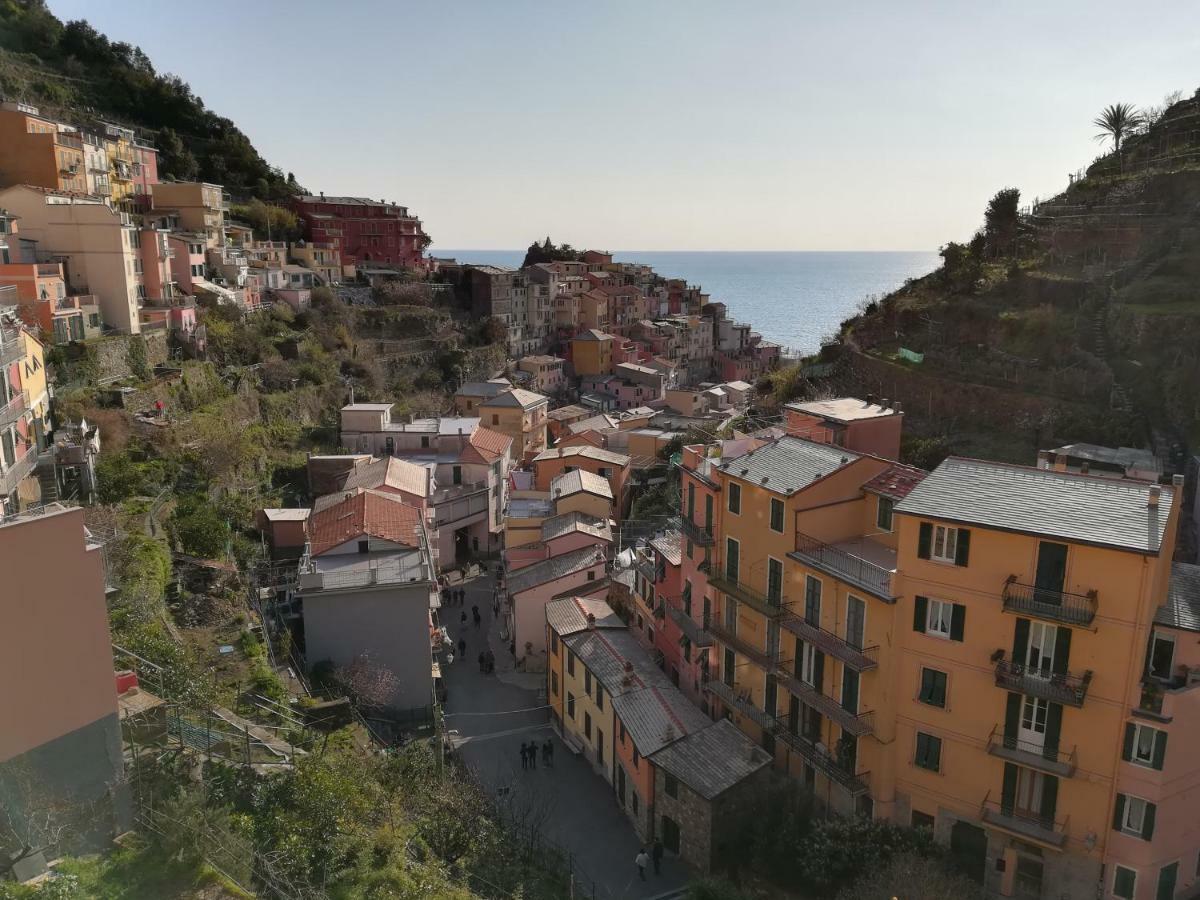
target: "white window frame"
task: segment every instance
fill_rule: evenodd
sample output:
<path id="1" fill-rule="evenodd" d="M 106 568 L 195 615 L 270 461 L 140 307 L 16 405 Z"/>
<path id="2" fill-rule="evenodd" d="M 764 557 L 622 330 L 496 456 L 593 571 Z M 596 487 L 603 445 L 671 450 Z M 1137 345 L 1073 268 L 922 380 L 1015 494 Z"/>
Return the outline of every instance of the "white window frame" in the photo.
<path id="1" fill-rule="evenodd" d="M 927 607 L 926 634 L 939 639 L 950 640 L 952 631 L 953 613 L 953 602 L 928 597 Z M 944 630 L 941 628 L 944 623 Z"/>
<path id="2" fill-rule="evenodd" d="M 1157 736 L 1162 730 L 1140 723 L 1133 723 L 1135 727 L 1133 743 L 1129 761 L 1136 765 L 1147 768 L 1153 768 L 1154 750 L 1157 740 Z M 1143 759 L 1138 753 L 1140 736 L 1144 733 L 1150 735 L 1149 756 Z"/>
<path id="3" fill-rule="evenodd" d="M 1143 798 L 1126 794 L 1120 831 L 1125 834 L 1138 837 L 1142 836 L 1145 823 L 1145 811 L 1150 802 Z M 1135 805 L 1135 801 L 1140 804 L 1136 827 L 1132 826 L 1133 819 L 1132 815 Z"/>
<path id="4" fill-rule="evenodd" d="M 817 651 L 816 646 L 804 640 L 802 643 L 800 679 L 803 683 L 811 687 L 815 687 L 815 663 Z"/>
<path id="5" fill-rule="evenodd" d="M 956 559 L 957 540 L 959 529 L 956 527 L 934 524 L 930 548 L 930 559 L 941 562 L 954 563 Z"/>
<path id="6" fill-rule="evenodd" d="M 1132 892 L 1129 896 L 1129 900 L 1133 900 L 1137 895 L 1138 870 L 1119 864 L 1114 864 L 1112 888 L 1113 897 L 1120 898 L 1121 895 L 1116 894 L 1117 875 L 1122 870 L 1133 873 L 1133 883 Z"/>

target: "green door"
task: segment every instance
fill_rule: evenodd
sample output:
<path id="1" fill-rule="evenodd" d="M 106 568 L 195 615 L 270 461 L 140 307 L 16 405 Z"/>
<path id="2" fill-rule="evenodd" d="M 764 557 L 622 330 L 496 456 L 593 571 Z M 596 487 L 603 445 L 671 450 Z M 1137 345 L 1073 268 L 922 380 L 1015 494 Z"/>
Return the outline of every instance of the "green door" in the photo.
<path id="1" fill-rule="evenodd" d="M 1159 874 L 1156 893 L 1156 900 L 1173 900 L 1175 894 L 1178 871 L 1178 863 L 1174 862 L 1161 868 Z"/>
<path id="2" fill-rule="evenodd" d="M 1039 545 L 1035 585 L 1037 589 L 1039 602 L 1061 603 L 1060 595 L 1064 587 L 1067 558 L 1067 545 L 1042 540 Z"/>

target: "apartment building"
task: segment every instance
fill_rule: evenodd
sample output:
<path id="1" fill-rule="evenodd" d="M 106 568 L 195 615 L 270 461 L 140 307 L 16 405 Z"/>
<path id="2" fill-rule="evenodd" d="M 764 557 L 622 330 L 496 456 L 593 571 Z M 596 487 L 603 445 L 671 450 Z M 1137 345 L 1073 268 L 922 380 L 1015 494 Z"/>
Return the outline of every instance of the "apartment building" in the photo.
<path id="1" fill-rule="evenodd" d="M 99 334 L 102 326 L 99 308 L 94 297 L 69 295 L 60 262 L 39 263 L 32 260 L 22 261 L 20 253 L 10 255 L 10 262 L 0 262 L 0 289 L 8 287 L 11 297 L 6 297 L 0 290 L 0 307 L 17 304 L 22 321 L 56 344 L 90 338 Z M 11 222 L 11 233 L 15 235 L 17 224 L 15 220 Z"/>
<path id="2" fill-rule="evenodd" d="M 40 499 L 40 489 L 33 475 L 39 452 L 46 448 L 49 431 L 49 398 L 42 345 L 23 326 L 12 307 L 0 308 L 0 514 L 13 513 Z"/>
<path id="3" fill-rule="evenodd" d="M 784 405 L 785 427 L 789 434 L 810 440 L 837 445 L 862 453 L 868 453 L 890 459 L 898 459 L 903 425 L 903 415 L 899 401 L 892 403 L 885 399 L 877 403 L 869 394 L 865 400 L 849 397 L 788 403 Z"/>
<path id="4" fill-rule="evenodd" d="M 455 412 L 463 416 L 479 415 L 479 408 L 481 404 L 512 388 L 512 384 L 507 378 L 498 378 L 483 382 L 464 382 L 455 393 L 453 400 Z"/>
<path id="5" fill-rule="evenodd" d="M 515 655 L 527 671 L 544 672 L 547 662 L 547 648 L 545 630 L 545 608 L 551 601 L 569 596 L 605 598 L 608 588 L 606 569 L 609 549 L 603 544 L 593 544 L 506 572 L 504 586 L 506 598 L 502 612 L 505 623 L 505 630 Z"/>
<path id="6" fill-rule="evenodd" d="M 104 323 L 120 332 L 140 333 L 139 307 L 145 295 L 139 232 L 131 216 L 108 205 L 100 198 L 24 185 L 0 189 L 0 205 L 19 218 L 22 237 L 37 241 L 38 263 L 60 262 L 70 293 L 95 296 Z"/>
<path id="7" fill-rule="evenodd" d="M 188 232 L 203 236 L 206 250 L 223 250 L 225 246 L 225 229 L 231 196 L 220 185 L 198 182 L 162 182 L 151 185 L 153 209 L 177 213 L 181 228 Z"/>
<path id="8" fill-rule="evenodd" d="M 589 446 L 550 448 L 533 458 L 534 481 L 536 490 L 549 492 L 553 481 L 561 474 L 578 469 L 600 477 L 608 482 L 613 504 L 613 512 L 618 521 L 626 511 L 628 496 L 628 482 L 631 469 L 631 460 L 629 456 Z"/>
<path id="9" fill-rule="evenodd" d="M 26 184 L 63 192 L 87 193 L 87 183 L 83 140 L 78 130 L 41 116 L 37 107 L 17 102 L 0 102 L 0 186 Z"/>
<path id="10" fill-rule="evenodd" d="M 369 264 L 421 269 L 424 265 L 423 253 L 431 240 L 424 230 L 420 219 L 410 213 L 407 207 L 394 203 L 362 197 L 340 196 L 326 196 L 322 194 L 295 196 L 292 205 L 304 224 L 305 239 L 316 244 L 328 244 L 338 252 L 342 265 L 348 267 Z"/>
<path id="11" fill-rule="evenodd" d="M 512 388 L 478 404 L 478 415 L 485 426 L 509 436 L 513 439 L 513 455 L 516 460 L 525 460 L 541 452 L 547 447 L 547 437 L 549 397 L 519 388 Z"/>
<path id="12" fill-rule="evenodd" d="M 576 377 L 592 375 L 611 375 L 613 370 L 613 350 L 617 337 L 596 329 L 587 329 L 574 336 L 570 342 L 571 361 L 573 370 Z"/>
<path id="13" fill-rule="evenodd" d="M 295 261 L 316 273 L 323 284 L 337 284 L 342 281 L 343 269 L 341 258 L 337 246 L 330 242 L 309 242 L 302 241 L 291 244 L 290 255 Z"/>
<path id="14" fill-rule="evenodd" d="M 565 359 L 548 355 L 534 355 L 521 358 L 517 364 L 519 372 L 527 373 L 529 377 L 528 387 L 539 393 L 551 395 L 559 393 L 566 387 Z"/>

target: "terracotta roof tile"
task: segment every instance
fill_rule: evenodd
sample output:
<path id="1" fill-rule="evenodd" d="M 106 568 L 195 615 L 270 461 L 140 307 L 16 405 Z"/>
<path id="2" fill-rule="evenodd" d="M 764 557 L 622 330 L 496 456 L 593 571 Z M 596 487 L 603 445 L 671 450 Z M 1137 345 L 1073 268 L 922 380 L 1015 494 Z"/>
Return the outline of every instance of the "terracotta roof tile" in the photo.
<path id="1" fill-rule="evenodd" d="M 928 474 L 924 470 L 894 462 L 890 467 L 866 482 L 863 486 L 864 490 L 883 495 L 898 500 L 904 499 Z"/>
<path id="2" fill-rule="evenodd" d="M 311 555 L 317 556 L 348 541 L 365 535 L 415 548 L 420 548 L 421 512 L 389 495 L 371 491 L 365 491 L 315 513 L 309 520 L 308 527 Z"/>

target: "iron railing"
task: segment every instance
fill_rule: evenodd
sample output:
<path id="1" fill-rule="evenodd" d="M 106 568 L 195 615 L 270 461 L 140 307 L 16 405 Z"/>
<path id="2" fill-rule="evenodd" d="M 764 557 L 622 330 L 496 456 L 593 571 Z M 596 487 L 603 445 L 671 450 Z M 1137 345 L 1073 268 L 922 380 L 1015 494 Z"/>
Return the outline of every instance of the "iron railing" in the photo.
<path id="1" fill-rule="evenodd" d="M 1003 593 L 1003 610 L 1072 625 L 1090 625 L 1095 617 L 1097 609 L 1096 593 L 1082 595 L 1009 581 L 1005 586 Z"/>
<path id="2" fill-rule="evenodd" d="M 681 529 L 686 536 L 696 544 L 702 546 L 711 546 L 714 542 L 713 524 L 700 525 L 693 521 L 687 516 L 682 516 L 680 522 Z"/>
<path id="3" fill-rule="evenodd" d="M 837 724 L 845 731 L 857 737 L 872 734 L 874 723 L 874 711 L 858 713 L 845 709 L 838 701 L 789 673 L 781 672 L 778 677 L 779 683 L 800 700 Z"/>
<path id="4" fill-rule="evenodd" d="M 820 744 L 786 727 L 780 727 L 775 736 L 796 751 L 815 769 L 846 790 L 853 796 L 867 793 L 870 789 L 867 780 L 869 772 L 851 772 Z"/>
<path id="5" fill-rule="evenodd" d="M 20 482 L 31 474 L 36 466 L 37 456 L 30 445 L 22 445 L 22 453 L 16 460 L 0 477 L 0 497 L 6 497 L 15 490 Z"/>
<path id="6" fill-rule="evenodd" d="M 27 409 L 27 392 L 19 389 L 0 409 L 0 428 L 19 420 Z"/>
<path id="7" fill-rule="evenodd" d="M 668 602 L 664 605 L 668 615 L 680 630 L 694 646 L 701 647 L 712 646 L 712 635 L 706 631 L 682 609 Z"/>
<path id="8" fill-rule="evenodd" d="M 1075 707 L 1081 707 L 1086 697 L 1093 673 L 1090 669 L 1081 674 L 1067 673 L 1050 673 L 1002 658 L 995 666 L 995 682 L 997 686 L 1035 697 Z"/>
<path id="9" fill-rule="evenodd" d="M 1034 840 L 1057 847 L 1063 846 L 1067 839 L 1067 820 L 1057 820 L 1053 817 L 1019 809 L 1012 805 L 985 799 L 981 807 L 981 818 L 987 824 L 998 827 L 1018 836 Z"/>
<path id="10" fill-rule="evenodd" d="M 850 583 L 890 603 L 894 601 L 891 589 L 891 572 L 875 564 L 807 535 L 797 532 L 795 551 L 789 555 L 798 560 Z"/>
<path id="11" fill-rule="evenodd" d="M 1002 726 L 997 724 L 988 738 L 988 750 L 989 754 L 1021 765 L 1064 777 L 1069 777 L 1074 773 L 1076 765 L 1076 751 L 1074 747 L 1067 751 L 1056 745 L 1039 744 L 1022 740 L 1013 735 L 1005 734 Z"/>
<path id="12" fill-rule="evenodd" d="M 765 731 L 773 733 L 778 730 L 778 724 L 774 717 L 765 711 L 754 706 L 745 694 L 739 693 L 736 687 L 732 687 L 717 679 L 706 677 L 703 683 L 704 689 L 721 699 L 726 706 L 750 719 Z"/>
<path id="13" fill-rule="evenodd" d="M 760 649 L 755 647 L 724 626 L 719 620 L 711 619 L 706 624 L 706 631 L 714 638 L 753 662 L 761 668 L 769 672 L 774 672 L 777 666 L 778 650 L 773 654 L 766 650 Z"/>
<path id="14" fill-rule="evenodd" d="M 14 339 L 4 341 L 3 334 L 0 334 L 0 366 L 7 366 L 23 358 L 25 354 L 24 343 L 18 334 Z"/>
<path id="15" fill-rule="evenodd" d="M 843 638 L 818 626 L 811 624 L 802 617 L 788 613 L 780 621 L 782 627 L 815 646 L 823 652 L 839 660 L 855 671 L 862 672 L 877 667 L 877 645 L 859 649 Z"/>
<path id="16" fill-rule="evenodd" d="M 751 587 L 744 582 L 732 580 L 723 569 L 718 568 L 709 574 L 710 583 L 714 588 L 732 596 L 769 618 L 778 617 L 784 613 L 782 596 L 774 598 L 759 590 Z"/>

